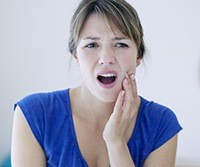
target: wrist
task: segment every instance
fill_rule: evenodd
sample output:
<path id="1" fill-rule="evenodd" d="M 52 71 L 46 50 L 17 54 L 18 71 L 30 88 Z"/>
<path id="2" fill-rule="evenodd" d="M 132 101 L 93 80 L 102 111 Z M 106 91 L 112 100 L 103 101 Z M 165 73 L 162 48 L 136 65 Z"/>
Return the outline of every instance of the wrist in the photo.
<path id="1" fill-rule="evenodd" d="M 114 150 L 120 150 L 124 148 L 127 148 L 127 143 L 124 141 L 111 141 L 113 142 L 109 141 L 105 141 L 108 151 L 109 149 Z"/>
<path id="2" fill-rule="evenodd" d="M 109 143 L 111 142 L 106 143 L 107 148 L 109 157 L 110 165 L 114 167 L 114 166 L 117 167 L 122 167 L 120 166 L 127 167 L 135 167 L 134 163 L 129 151 L 128 146 L 126 142 L 119 141 L 117 142 L 112 143 L 114 142 Z"/>

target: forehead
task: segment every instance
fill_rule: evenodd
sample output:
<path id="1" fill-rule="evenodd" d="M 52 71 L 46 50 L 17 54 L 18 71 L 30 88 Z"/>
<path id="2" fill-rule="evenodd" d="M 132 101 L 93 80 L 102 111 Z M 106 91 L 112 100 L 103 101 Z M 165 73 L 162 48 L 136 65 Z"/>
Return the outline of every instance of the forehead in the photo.
<path id="1" fill-rule="evenodd" d="M 81 31 L 79 39 L 80 39 L 86 36 L 113 36 L 125 36 L 114 24 L 113 22 L 109 22 L 106 18 L 102 16 L 97 13 L 92 13 L 92 14 L 88 16 L 87 20 L 85 22 Z"/>

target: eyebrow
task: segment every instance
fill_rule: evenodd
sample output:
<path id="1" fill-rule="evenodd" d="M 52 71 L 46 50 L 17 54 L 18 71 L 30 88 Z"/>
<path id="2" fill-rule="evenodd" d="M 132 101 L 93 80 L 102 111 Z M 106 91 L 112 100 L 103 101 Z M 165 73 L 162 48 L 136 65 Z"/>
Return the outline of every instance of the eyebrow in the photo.
<path id="1" fill-rule="evenodd" d="M 125 40 L 129 40 L 129 38 L 125 37 L 115 37 L 111 39 L 112 41 Z M 96 37 L 88 36 L 89 37 L 84 37 L 83 40 L 89 40 L 87 39 L 92 40 L 96 40 L 94 41 L 99 40 L 100 40 L 100 37 Z"/>
<path id="2" fill-rule="evenodd" d="M 111 41 L 122 40 L 129 40 L 129 38 L 125 37 L 116 37 L 111 39 L 113 40 Z"/>
<path id="3" fill-rule="evenodd" d="M 83 40 L 89 40 L 87 39 L 94 40 L 100 40 L 100 38 L 98 37 L 92 37 L 88 36 L 90 37 L 84 37 Z"/>

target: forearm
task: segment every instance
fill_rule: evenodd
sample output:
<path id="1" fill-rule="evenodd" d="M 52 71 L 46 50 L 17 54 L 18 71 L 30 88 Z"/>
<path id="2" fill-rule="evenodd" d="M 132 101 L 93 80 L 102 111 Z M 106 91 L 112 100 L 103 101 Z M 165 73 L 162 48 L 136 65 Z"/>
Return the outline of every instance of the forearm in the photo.
<path id="1" fill-rule="evenodd" d="M 127 144 L 120 143 L 116 144 L 107 144 L 106 142 L 109 157 L 110 165 L 112 167 L 135 167 L 134 163 L 130 154 Z"/>

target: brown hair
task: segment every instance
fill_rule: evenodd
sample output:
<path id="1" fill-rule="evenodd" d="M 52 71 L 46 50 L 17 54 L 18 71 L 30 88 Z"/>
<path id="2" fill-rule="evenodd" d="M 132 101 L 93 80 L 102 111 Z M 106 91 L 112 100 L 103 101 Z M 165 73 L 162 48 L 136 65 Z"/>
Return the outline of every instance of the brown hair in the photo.
<path id="1" fill-rule="evenodd" d="M 143 58 L 143 57 L 145 53 L 145 45 L 143 39 L 143 29 L 140 20 L 136 11 L 129 3 L 124 0 L 82 0 L 75 12 L 72 18 L 70 26 L 70 30 L 69 45 L 68 43 L 70 53 L 73 54 L 77 47 L 78 40 L 83 27 L 87 19 L 91 14 L 96 12 L 97 13 L 104 18 L 107 23 L 114 25 L 126 36 L 132 40 L 134 40 L 137 46 L 138 50 L 138 58 Z"/>

